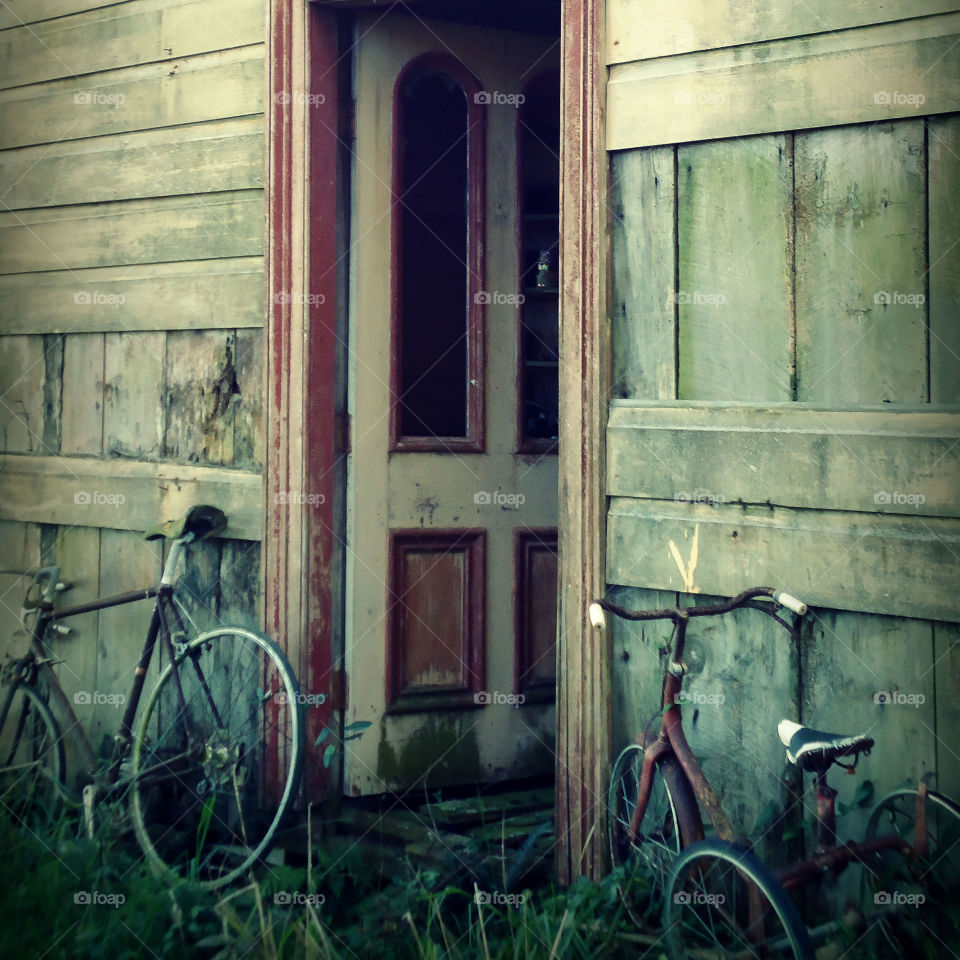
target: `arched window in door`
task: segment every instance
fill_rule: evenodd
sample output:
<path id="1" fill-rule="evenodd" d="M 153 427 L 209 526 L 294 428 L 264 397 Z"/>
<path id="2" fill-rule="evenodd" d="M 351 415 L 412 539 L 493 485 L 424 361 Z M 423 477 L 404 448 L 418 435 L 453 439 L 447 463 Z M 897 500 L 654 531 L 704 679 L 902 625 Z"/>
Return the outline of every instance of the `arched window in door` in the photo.
<path id="1" fill-rule="evenodd" d="M 483 450 L 483 258 L 482 219 L 484 134 L 481 90 L 473 77 L 453 57 L 431 54 L 416 58 L 402 72 L 396 83 L 394 109 L 393 315 L 391 437 L 393 450 Z"/>

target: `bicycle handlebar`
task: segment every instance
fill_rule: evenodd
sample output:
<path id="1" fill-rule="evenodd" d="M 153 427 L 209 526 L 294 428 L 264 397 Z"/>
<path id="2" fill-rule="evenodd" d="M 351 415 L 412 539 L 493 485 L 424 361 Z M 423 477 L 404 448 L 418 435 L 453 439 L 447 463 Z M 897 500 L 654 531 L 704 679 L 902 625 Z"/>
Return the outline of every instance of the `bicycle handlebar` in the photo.
<path id="1" fill-rule="evenodd" d="M 770 587 L 754 587 L 746 590 L 730 600 L 717 604 L 683 608 L 664 608 L 644 611 L 630 610 L 605 599 L 597 600 L 590 604 L 589 611 L 590 624 L 595 628 L 605 629 L 606 624 L 604 610 L 624 620 L 639 621 L 662 619 L 669 619 L 675 622 L 694 617 L 721 615 L 744 605 L 757 597 L 768 597 L 802 617 L 807 611 L 807 605 L 789 593 L 778 591 Z"/>

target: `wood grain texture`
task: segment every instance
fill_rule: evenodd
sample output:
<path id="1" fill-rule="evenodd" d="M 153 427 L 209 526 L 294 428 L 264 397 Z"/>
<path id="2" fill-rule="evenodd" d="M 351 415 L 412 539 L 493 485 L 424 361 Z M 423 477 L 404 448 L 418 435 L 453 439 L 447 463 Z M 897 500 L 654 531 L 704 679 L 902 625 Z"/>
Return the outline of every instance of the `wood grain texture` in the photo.
<path id="1" fill-rule="evenodd" d="M 599 879 L 606 871 L 606 846 L 603 831 L 605 798 L 610 761 L 610 648 L 607 638 L 586 626 L 585 614 L 589 602 L 603 591 L 604 546 L 599 533 L 603 527 L 604 426 L 609 385 L 609 343 L 601 318 L 607 317 L 607 265 L 608 209 L 596 199 L 607 195 L 606 68 L 603 62 L 603 4 L 597 0 L 573 0 L 565 5 L 562 42 L 561 141 L 561 234 L 564 238 L 561 259 L 560 368 L 560 420 L 570 441 L 560 444 L 558 514 L 560 557 L 559 580 L 558 668 L 556 800 L 557 870 L 561 883 L 571 883 L 581 872 Z"/>
<path id="2" fill-rule="evenodd" d="M 100 611 L 95 611 L 63 621 L 72 632 L 67 636 L 54 635 L 52 649 L 55 656 L 64 660 L 56 668 L 58 679 L 72 705 L 77 718 L 85 732 L 90 729 L 94 715 L 93 698 L 78 697 L 75 701 L 75 695 L 96 690 L 97 676 L 99 623 Z M 61 608 L 96 600 L 100 595 L 100 530 L 87 527 L 57 527 L 55 554 L 51 561 L 59 565 L 63 579 L 73 585 L 63 596 L 57 604 Z"/>
<path id="3" fill-rule="evenodd" d="M 913 517 L 960 516 L 960 415 L 926 409 L 899 410 L 886 405 L 881 409 L 831 410 L 811 404 L 789 403 L 759 406 L 704 402 L 683 407 L 622 401 L 613 403 L 608 424 L 608 492 L 612 495 L 690 502 L 765 503 L 817 510 L 895 513 Z"/>
<path id="4" fill-rule="evenodd" d="M 802 663 L 804 682 L 802 721 L 817 728 L 851 734 L 866 733 L 875 740 L 876 748 L 858 764 L 857 777 L 834 776 L 832 784 L 839 792 L 838 801 L 850 804 L 858 781 L 870 779 L 875 786 L 875 800 L 908 781 L 915 783 L 922 774 L 934 770 L 937 757 L 935 737 L 933 631 L 931 622 L 824 610 L 816 612 L 803 644 Z M 862 836 L 869 807 L 852 810 L 838 822 L 845 838 Z M 877 703 L 883 693 L 919 698 L 923 701 Z M 807 777 L 807 811 L 812 814 L 815 800 Z"/>
<path id="5" fill-rule="evenodd" d="M 82 273 L 73 270 L 0 276 L 0 333 L 73 333 L 260 327 L 263 323 L 263 257 L 256 256 L 84 269 Z"/>
<path id="6" fill-rule="evenodd" d="M 830 0 L 810 0 L 801 5 L 789 3 L 760 5 L 710 0 L 680 0 L 667 6 L 644 0 L 609 0 L 607 7 L 607 62 L 611 64 L 725 47 L 836 31 L 847 28 L 924 16 L 957 10 L 956 0 L 889 0 L 881 5 L 869 0 L 848 0 L 840 5 Z"/>
<path id="7" fill-rule="evenodd" d="M 43 352 L 43 339 L 39 337 L 11 336 L 0 340 L 0 434 L 0 448 L 9 452 L 33 452 L 42 448 L 44 425 L 44 393 L 46 370 Z"/>
<path id="8" fill-rule="evenodd" d="M 104 355 L 104 336 L 99 334 L 77 334 L 65 338 L 62 383 L 63 408 L 62 419 L 61 454 L 75 454 L 100 455 L 103 447 Z"/>
<path id="9" fill-rule="evenodd" d="M 184 197 L 133 200 L 107 205 L 91 204 L 0 214 L 0 274 L 226 257 L 261 255 L 263 248 L 263 191 L 249 190 Z M 121 304 L 107 303 L 103 307 L 116 309 Z"/>
<path id="10" fill-rule="evenodd" d="M 235 463 L 235 441 L 238 410 L 244 399 L 237 372 L 238 346 L 234 331 L 175 331 L 167 334 L 165 366 L 166 370 L 164 407 L 166 414 L 163 457 L 183 462 L 230 466 Z M 255 386 L 250 397 L 252 412 L 243 423 L 247 433 L 242 440 L 246 456 L 252 456 L 254 440 L 251 433 L 251 419 L 256 417 L 258 390 Z M 256 367 L 251 343 L 242 358 Z"/>
<path id="11" fill-rule="evenodd" d="M 263 46 L 255 45 L 230 50 L 219 51 L 169 62 L 130 67 L 77 78 L 67 78 L 0 91 L 0 148 L 5 149 L 227 118 L 263 114 Z"/>
<path id="12" fill-rule="evenodd" d="M 263 530 L 263 477 L 255 472 L 181 464 L 102 460 L 94 457 L 37 457 L 7 454 L 0 457 L 0 475 L 3 479 L 4 496 L 0 502 L 0 518 L 78 526 L 143 531 L 163 520 L 181 517 L 194 503 L 210 503 L 222 508 L 229 518 L 228 536 L 246 540 L 260 540 Z"/>
<path id="13" fill-rule="evenodd" d="M 957 319 L 960 314 L 960 185 L 960 117 L 931 118 L 928 122 L 927 135 L 928 152 L 929 268 L 928 284 L 929 296 L 930 402 L 935 403 L 960 403 L 960 324 Z"/>
<path id="14" fill-rule="evenodd" d="M 262 607 L 262 591 L 260 569 L 261 545 L 258 541 L 230 539 L 222 541 L 222 548 L 220 572 L 220 595 L 221 609 L 229 613 L 230 623 L 258 630 L 262 629 L 263 618 Z"/>
<path id="15" fill-rule="evenodd" d="M 236 330 L 234 340 L 234 363 L 237 381 L 237 398 L 233 405 L 233 466 L 249 468 L 262 468 L 265 460 L 265 426 L 264 411 L 265 345 L 263 332 L 259 330 Z"/>
<path id="16" fill-rule="evenodd" d="M 113 607 L 100 611 L 97 651 L 96 693 L 100 702 L 94 702 L 87 733 L 93 749 L 97 752 L 104 737 L 112 737 L 119 729 L 124 707 L 123 700 L 117 705 L 113 697 L 125 698 L 129 695 L 135 667 L 146 636 L 153 608 L 153 601 L 144 600 L 136 603 Z M 100 587 L 102 595 L 109 596 L 158 582 L 161 576 L 161 543 L 143 541 L 137 533 L 123 530 L 104 529 L 101 533 L 100 550 Z"/>
<path id="17" fill-rule="evenodd" d="M 954 112 L 960 99 L 960 14 L 949 14 L 841 31 L 616 65 L 610 70 L 606 148 L 613 150 L 869 122 Z"/>
<path id="18" fill-rule="evenodd" d="M 662 589 L 675 589 L 731 596 L 750 585 L 767 584 L 789 592 L 814 605 L 838 609 L 959 621 L 960 609 L 955 588 L 960 542 L 960 520 L 928 517 L 919 522 L 907 517 L 722 504 L 712 505 L 616 498 L 611 498 L 608 519 L 608 582 Z"/>
<path id="19" fill-rule="evenodd" d="M 661 712 L 662 685 L 664 664 L 662 651 L 671 627 L 666 621 L 630 622 L 607 616 L 607 627 L 610 637 L 613 668 L 611 686 L 613 705 L 611 733 L 612 753 L 614 759 L 624 747 L 633 742 L 651 725 L 650 729 L 657 729 Z M 630 587 L 612 587 L 609 592 L 610 599 L 630 609 L 655 609 L 676 606 L 678 601 L 677 593 Z"/>
<path id="20" fill-rule="evenodd" d="M 96 8 L 110 6 L 116 0 L 5 0 L 4 6 L 0 10 L 0 30 L 31 23 L 39 22 L 57 17 L 62 17 Z"/>
<path id="21" fill-rule="evenodd" d="M 19 619 L 21 605 L 30 581 L 24 574 L 40 564 L 40 539 L 38 526 L 15 519 L 3 518 L 0 522 L 0 553 L 2 557 L 0 579 L 0 659 L 9 656 L 19 656 L 29 647 L 29 637 Z"/>
<path id="22" fill-rule="evenodd" d="M 957 735 L 960 725 L 960 628 L 956 624 L 934 623 L 934 667 L 936 702 L 936 714 L 935 719 L 937 780 L 934 785 L 937 790 L 953 798 L 960 796 L 960 752 Z"/>
<path id="23" fill-rule="evenodd" d="M 926 254 L 926 180 L 923 121 L 915 120 L 812 132 L 796 136 L 797 365 L 797 399 L 835 403 L 874 402 L 915 403 L 928 401 L 925 286 Z"/>
<path id="24" fill-rule="evenodd" d="M 165 333 L 121 333 L 104 335 L 103 416 L 103 447 L 106 455 L 148 460 L 159 457 L 164 425 L 164 383 Z"/>
<path id="25" fill-rule="evenodd" d="M 14 149 L 0 153 L 0 183 L 4 184 L 2 199 L 5 208 L 11 210 L 74 204 L 261 188 L 263 184 L 263 118 L 255 116 L 130 133 L 122 133 Z"/>
<path id="26" fill-rule="evenodd" d="M 614 153 L 611 159 L 611 242 L 616 254 L 612 262 L 611 323 L 611 396 L 641 399 L 671 399 L 676 396 L 676 313 L 673 297 L 675 286 L 675 224 L 676 190 L 673 147 Z"/>
<path id="27" fill-rule="evenodd" d="M 792 149 L 788 137 L 773 135 L 682 147 L 677 150 L 679 262 L 677 295 L 679 350 L 678 396 L 685 399 L 791 400 L 792 394 L 792 176 Z"/>
<path id="28" fill-rule="evenodd" d="M 793 781 L 775 725 L 781 717 L 798 717 L 800 706 L 800 650 L 793 644 L 787 631 L 757 611 L 745 609 L 717 618 L 691 621 L 684 658 L 692 669 L 684 681 L 684 726 L 688 741 L 735 827 L 755 842 L 765 863 L 776 867 L 788 860 L 779 824 L 764 832 L 760 825 L 769 802 L 773 802 L 779 819 L 788 803 L 789 786 Z M 720 596 L 681 597 L 682 605 L 719 602 Z"/>
<path id="29" fill-rule="evenodd" d="M 264 39 L 264 0 L 131 0 L 71 16 L 13 28 L 0 33 L 0 59 L 5 63 L 0 88 L 80 76 L 139 64 L 185 57 L 215 49 L 224 49 L 262 43 Z"/>

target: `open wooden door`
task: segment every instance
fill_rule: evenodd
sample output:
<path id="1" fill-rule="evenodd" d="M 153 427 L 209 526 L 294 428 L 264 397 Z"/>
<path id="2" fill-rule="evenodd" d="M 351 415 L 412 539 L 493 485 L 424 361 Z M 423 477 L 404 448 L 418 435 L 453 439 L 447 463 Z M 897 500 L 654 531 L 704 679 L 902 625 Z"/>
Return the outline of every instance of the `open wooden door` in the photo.
<path id="1" fill-rule="evenodd" d="M 347 723 L 371 723 L 345 750 L 344 791 L 354 795 L 553 773 L 557 549 L 557 287 L 559 92 L 556 40 L 501 30 L 377 13 L 357 15 L 349 364 L 351 451 L 349 470 L 346 629 Z"/>

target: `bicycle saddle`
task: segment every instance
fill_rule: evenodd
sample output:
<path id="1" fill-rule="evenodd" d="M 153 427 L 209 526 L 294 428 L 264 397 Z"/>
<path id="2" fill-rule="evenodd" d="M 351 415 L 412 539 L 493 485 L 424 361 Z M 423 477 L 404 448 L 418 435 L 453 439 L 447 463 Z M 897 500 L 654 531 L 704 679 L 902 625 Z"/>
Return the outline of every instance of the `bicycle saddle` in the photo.
<path id="1" fill-rule="evenodd" d="M 192 532 L 195 541 L 220 534 L 227 527 L 227 516 L 216 507 L 201 504 L 191 507 L 183 518 L 162 523 L 147 530 L 143 536 L 146 541 L 164 538 L 177 540 Z"/>
<path id="2" fill-rule="evenodd" d="M 852 736 L 821 731 L 800 725 L 787 719 L 782 719 L 778 725 L 778 735 L 787 749 L 787 759 L 806 771 L 815 771 L 822 770 L 840 757 L 869 753 L 874 744 L 873 739 L 863 734 Z"/>

